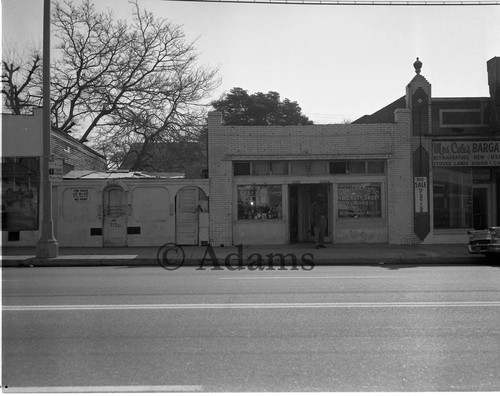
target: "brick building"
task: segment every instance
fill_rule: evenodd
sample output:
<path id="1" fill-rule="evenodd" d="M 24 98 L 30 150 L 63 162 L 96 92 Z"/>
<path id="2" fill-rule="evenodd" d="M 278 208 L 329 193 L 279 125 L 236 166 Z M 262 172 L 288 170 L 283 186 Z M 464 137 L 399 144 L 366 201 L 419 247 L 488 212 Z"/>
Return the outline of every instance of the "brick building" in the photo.
<path id="1" fill-rule="evenodd" d="M 305 126 L 239 127 L 222 125 L 220 113 L 211 113 L 209 118 L 210 235 L 213 245 L 250 244 L 282 244 L 312 241 L 310 206 L 319 197 L 328 202 L 326 242 L 406 243 L 412 239 L 412 211 L 407 202 L 412 198 L 412 184 L 409 141 L 411 128 L 411 118 L 409 109 L 395 110 L 393 122 L 388 123 L 357 125 L 311 125 Z"/>
<path id="2" fill-rule="evenodd" d="M 365 116 L 354 122 L 357 126 L 369 123 L 385 123 L 390 117 L 390 112 L 403 105 L 410 109 L 412 118 L 411 134 L 412 172 L 415 185 L 413 202 L 415 209 L 413 216 L 414 232 L 419 241 L 426 243 L 459 243 L 466 241 L 466 231 L 500 224 L 500 57 L 494 57 L 485 64 L 490 97 L 432 97 L 431 85 L 420 73 L 422 63 L 417 59 L 415 63 L 416 74 L 407 87 L 407 95 L 370 116 Z"/>
<path id="3" fill-rule="evenodd" d="M 51 150 L 54 156 L 63 159 L 64 174 L 65 174 L 73 170 L 87 170 L 102 171 L 107 169 L 106 157 L 98 153 L 67 134 L 56 129 L 52 129 L 51 134 Z"/>
<path id="4" fill-rule="evenodd" d="M 210 113 L 208 123 L 208 149 L 210 188 L 210 242 L 215 245 L 258 244 L 281 244 L 312 241 L 310 208 L 313 201 L 323 198 L 327 203 L 327 243 L 387 243 L 396 244 L 466 242 L 466 230 L 499 223 L 499 197 L 500 133 L 498 129 L 500 114 L 500 57 L 488 61 L 488 82 L 490 86 L 490 98 L 432 98 L 431 85 L 420 73 L 422 65 L 418 58 L 414 65 L 416 74 L 406 87 L 406 95 L 372 114 L 347 125 L 274 126 L 262 127 L 223 125 L 220 113 Z"/>

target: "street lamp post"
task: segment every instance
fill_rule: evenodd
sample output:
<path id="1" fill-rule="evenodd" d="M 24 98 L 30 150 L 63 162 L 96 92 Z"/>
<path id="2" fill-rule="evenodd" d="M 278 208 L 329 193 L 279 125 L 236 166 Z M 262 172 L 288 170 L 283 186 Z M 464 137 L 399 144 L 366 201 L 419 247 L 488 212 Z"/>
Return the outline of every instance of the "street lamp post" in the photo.
<path id="1" fill-rule="evenodd" d="M 50 0 L 44 0 L 43 25 L 43 112 L 42 133 L 43 147 L 41 180 L 42 200 L 42 220 L 41 235 L 36 247 L 36 258 L 53 258 L 58 256 L 58 243 L 53 234 L 52 205 L 52 188 L 49 173 L 49 164 L 51 152 L 51 125 L 50 102 Z"/>

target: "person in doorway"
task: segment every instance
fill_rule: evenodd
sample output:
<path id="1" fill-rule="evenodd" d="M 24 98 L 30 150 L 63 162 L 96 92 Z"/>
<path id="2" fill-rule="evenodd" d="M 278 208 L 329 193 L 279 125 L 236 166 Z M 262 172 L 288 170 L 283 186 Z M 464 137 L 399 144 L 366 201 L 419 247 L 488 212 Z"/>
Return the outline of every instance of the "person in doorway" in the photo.
<path id="1" fill-rule="evenodd" d="M 316 249 L 323 248 L 327 248 L 324 244 L 324 238 L 326 230 L 326 223 L 327 225 L 326 215 L 327 211 L 325 202 L 323 197 L 319 196 L 317 200 L 315 200 L 311 206 L 311 214 L 314 232 L 315 240 L 315 245 Z"/>

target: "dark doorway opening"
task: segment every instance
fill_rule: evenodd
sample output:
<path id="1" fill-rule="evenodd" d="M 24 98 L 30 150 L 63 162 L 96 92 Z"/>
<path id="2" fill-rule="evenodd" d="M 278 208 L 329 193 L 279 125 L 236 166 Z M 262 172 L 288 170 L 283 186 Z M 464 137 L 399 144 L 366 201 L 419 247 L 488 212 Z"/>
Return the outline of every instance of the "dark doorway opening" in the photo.
<path id="1" fill-rule="evenodd" d="M 331 184 L 291 184 L 289 187 L 289 215 L 290 221 L 289 225 L 290 243 L 309 242 L 314 242 L 314 234 L 312 229 L 311 206 L 314 201 L 322 199 L 327 203 L 327 226 L 325 236 L 325 242 L 331 242 L 331 217 L 332 209 L 331 188 Z"/>

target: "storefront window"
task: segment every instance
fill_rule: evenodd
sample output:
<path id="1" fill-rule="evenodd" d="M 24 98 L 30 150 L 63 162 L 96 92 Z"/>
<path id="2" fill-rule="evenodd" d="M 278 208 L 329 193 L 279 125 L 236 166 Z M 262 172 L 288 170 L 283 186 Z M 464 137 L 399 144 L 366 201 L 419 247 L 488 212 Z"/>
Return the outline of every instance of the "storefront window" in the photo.
<path id="1" fill-rule="evenodd" d="M 473 184 L 473 176 L 471 168 L 442 168 L 434 167 L 433 184 L 434 228 L 468 228 L 472 227 L 472 220 L 473 198 L 472 190 Z"/>
<path id="2" fill-rule="evenodd" d="M 378 218 L 382 217 L 382 210 L 381 187 L 381 183 L 351 183 L 349 184 L 339 184 L 338 189 L 338 218 L 343 219 L 352 218 L 350 219 L 365 218 Z"/>
<path id="3" fill-rule="evenodd" d="M 2 229 L 7 231 L 30 230 L 34 230 L 38 229 L 39 168 L 39 159 L 35 157 L 31 158 L 6 158 L 2 160 Z"/>
<path id="4" fill-rule="evenodd" d="M 282 218 L 282 185 L 241 185 L 237 187 L 238 199 L 238 219 L 254 219 L 259 220 L 278 219 Z"/>

